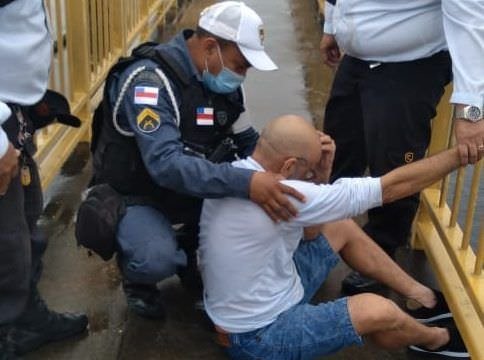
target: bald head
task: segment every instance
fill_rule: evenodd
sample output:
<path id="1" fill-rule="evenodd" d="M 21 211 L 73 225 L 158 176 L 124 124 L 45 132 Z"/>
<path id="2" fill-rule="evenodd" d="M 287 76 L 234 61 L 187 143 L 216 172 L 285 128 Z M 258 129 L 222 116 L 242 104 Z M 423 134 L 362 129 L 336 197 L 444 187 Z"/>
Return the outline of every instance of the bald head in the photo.
<path id="1" fill-rule="evenodd" d="M 292 115 L 284 115 L 269 122 L 263 130 L 253 156 L 256 160 L 268 170 L 278 172 L 283 165 L 284 161 L 290 158 L 303 159 L 311 163 L 316 163 L 320 160 L 321 149 L 320 137 L 313 125 L 300 116 Z"/>

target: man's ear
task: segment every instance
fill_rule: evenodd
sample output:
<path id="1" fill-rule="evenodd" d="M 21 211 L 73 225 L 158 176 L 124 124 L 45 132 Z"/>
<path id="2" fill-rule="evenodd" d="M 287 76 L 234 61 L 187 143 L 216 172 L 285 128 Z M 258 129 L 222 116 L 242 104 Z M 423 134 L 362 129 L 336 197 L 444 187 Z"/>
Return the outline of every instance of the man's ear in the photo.
<path id="1" fill-rule="evenodd" d="M 286 159 L 281 167 L 280 172 L 281 175 L 288 179 L 292 177 L 296 171 L 297 159 L 293 157 L 291 157 Z"/>
<path id="2" fill-rule="evenodd" d="M 203 44 L 204 50 L 207 55 L 211 55 L 215 52 L 217 51 L 217 42 L 215 38 L 211 37 L 205 37 L 203 41 Z"/>

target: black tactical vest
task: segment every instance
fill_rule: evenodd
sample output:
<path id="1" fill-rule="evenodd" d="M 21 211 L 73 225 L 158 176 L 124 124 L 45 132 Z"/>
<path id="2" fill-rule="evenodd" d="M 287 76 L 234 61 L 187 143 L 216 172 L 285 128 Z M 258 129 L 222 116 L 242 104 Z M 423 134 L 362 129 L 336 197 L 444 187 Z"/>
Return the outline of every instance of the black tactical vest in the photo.
<path id="1" fill-rule="evenodd" d="M 112 119 L 112 111 L 107 94 L 111 82 L 115 75 L 120 73 L 136 61 L 145 58 L 155 61 L 159 67 L 181 92 L 180 117 L 179 127 L 183 143 L 187 153 L 205 157 L 209 160 L 211 155 L 217 148 L 231 133 L 232 126 L 244 110 L 242 93 L 240 89 L 233 93 L 226 95 L 216 94 L 205 89 L 197 79 L 189 78 L 172 57 L 162 49 L 154 48 L 155 43 L 145 43 L 135 49 L 130 57 L 121 59 L 109 72 L 106 83 L 103 101 L 95 112 L 93 122 L 93 135 L 91 149 L 94 155 L 94 184 L 108 183 L 121 194 L 135 196 L 148 196 L 158 203 L 171 204 L 179 202 L 183 196 L 173 191 L 159 186 L 152 180 L 145 167 L 138 147 L 133 137 L 128 137 L 121 134 L 115 129 Z M 214 126 L 197 126 L 196 121 L 197 107 L 210 107 L 214 109 Z"/>

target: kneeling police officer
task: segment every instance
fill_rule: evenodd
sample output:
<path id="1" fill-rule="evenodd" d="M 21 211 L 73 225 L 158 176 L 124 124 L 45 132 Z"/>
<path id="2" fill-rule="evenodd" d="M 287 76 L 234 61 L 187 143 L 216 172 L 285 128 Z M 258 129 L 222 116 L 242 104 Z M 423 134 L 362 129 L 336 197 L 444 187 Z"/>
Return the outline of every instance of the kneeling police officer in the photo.
<path id="1" fill-rule="evenodd" d="M 131 57 L 120 60 L 111 70 L 107 80 L 103 104 L 96 112 L 94 123 L 93 151 L 94 155 L 94 184 L 108 184 L 126 199 L 126 209 L 117 227 L 116 240 L 118 262 L 124 279 L 123 283 L 129 308 L 142 316 L 159 318 L 164 316 L 163 306 L 156 283 L 178 272 L 182 280 L 196 278 L 190 270 L 196 270 L 195 251 L 198 245 L 198 225 L 202 199 L 230 196 L 251 199 L 262 207 L 274 221 L 285 220 L 296 214 L 286 195 L 302 199 L 296 191 L 279 183 L 280 176 L 267 172 L 256 172 L 232 167 L 229 161 L 235 156 L 244 157 L 252 152 L 258 137 L 245 112 L 244 97 L 241 85 L 250 66 L 263 71 L 277 70 L 276 66 L 264 51 L 264 30 L 261 18 L 242 2 L 225 1 L 202 10 L 197 29 L 183 31 L 166 44 L 145 44 L 134 50 Z M 173 229 L 173 224 L 185 224 L 178 237 Z"/>

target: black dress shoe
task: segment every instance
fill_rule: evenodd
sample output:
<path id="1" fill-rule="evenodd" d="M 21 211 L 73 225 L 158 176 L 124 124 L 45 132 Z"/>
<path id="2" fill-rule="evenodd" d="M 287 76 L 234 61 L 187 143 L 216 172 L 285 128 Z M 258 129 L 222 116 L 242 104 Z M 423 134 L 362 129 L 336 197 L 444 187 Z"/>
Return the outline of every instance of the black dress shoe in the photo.
<path id="1" fill-rule="evenodd" d="M 52 311 L 48 311 L 41 316 L 34 318 L 32 322 L 25 321 L 25 319 L 20 323 L 15 323 L 10 332 L 10 341 L 17 355 L 25 354 L 45 344 L 50 342 L 62 340 L 81 333 L 85 331 L 88 324 L 88 320 L 87 316 L 83 314 L 63 313 L 57 313 Z"/>
<path id="2" fill-rule="evenodd" d="M 342 282 L 342 290 L 345 294 L 349 295 L 353 295 L 366 292 L 376 292 L 380 291 L 384 289 L 384 285 L 380 284 L 376 280 L 366 277 L 355 271 L 352 271 Z"/>
<path id="3" fill-rule="evenodd" d="M 126 297 L 128 308 L 139 316 L 152 319 L 165 319 L 165 310 L 160 291 L 155 284 L 139 284 L 124 280 L 123 283 L 123 287 Z"/>

